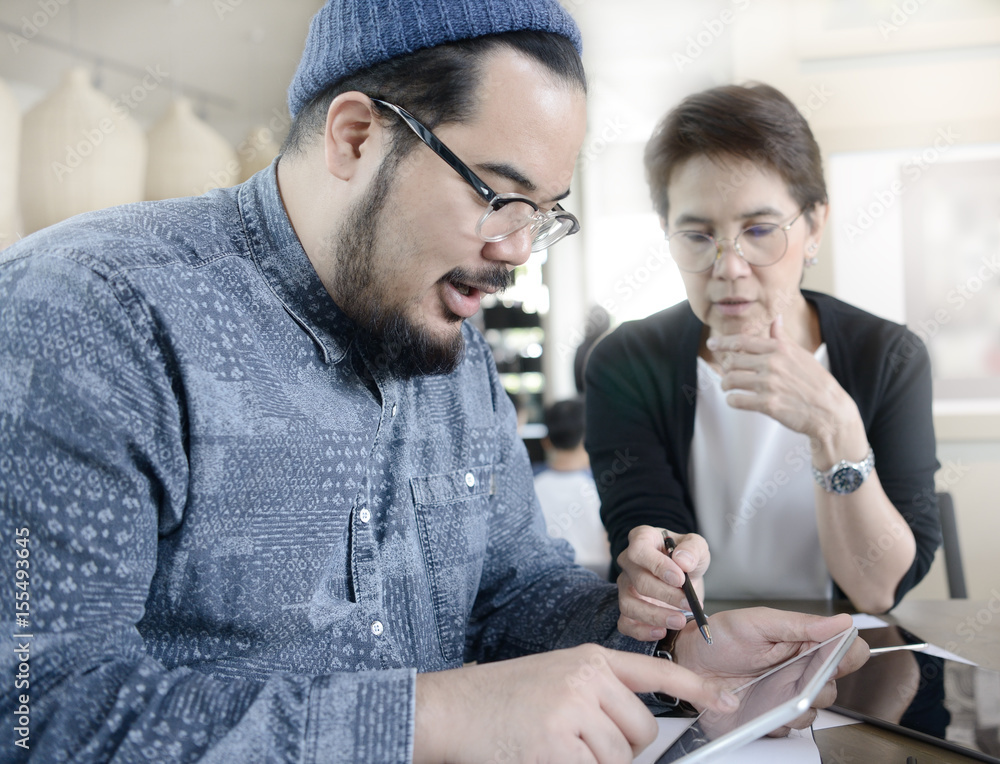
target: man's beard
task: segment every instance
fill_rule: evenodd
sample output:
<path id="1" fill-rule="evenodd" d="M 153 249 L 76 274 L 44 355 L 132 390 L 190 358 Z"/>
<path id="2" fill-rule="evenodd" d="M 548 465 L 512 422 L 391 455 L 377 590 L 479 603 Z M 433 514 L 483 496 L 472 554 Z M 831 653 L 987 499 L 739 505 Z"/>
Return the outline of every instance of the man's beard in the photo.
<path id="1" fill-rule="evenodd" d="M 382 163 L 364 196 L 348 214 L 336 238 L 336 261 L 331 286 L 339 307 L 358 327 L 356 342 L 368 361 L 392 375 L 405 379 L 421 375 L 446 374 L 454 371 L 464 356 L 465 343 L 459 326 L 463 319 L 442 306 L 447 320 L 457 325 L 455 335 L 442 339 L 434 338 L 425 328 L 415 325 L 404 313 L 405 305 L 391 303 L 387 295 L 386 274 L 377 272 L 376 256 L 381 220 L 392 186 L 392 178 L 402 157 L 394 151 Z M 465 269 L 453 269 L 441 280 L 493 287 L 500 292 L 512 283 L 512 275 L 501 262 L 475 274 Z"/>

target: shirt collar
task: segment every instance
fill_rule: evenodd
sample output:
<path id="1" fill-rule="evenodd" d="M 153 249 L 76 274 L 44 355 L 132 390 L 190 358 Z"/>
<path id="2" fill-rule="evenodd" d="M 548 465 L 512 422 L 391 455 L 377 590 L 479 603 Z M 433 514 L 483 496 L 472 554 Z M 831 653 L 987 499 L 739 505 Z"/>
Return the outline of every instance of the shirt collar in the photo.
<path id="1" fill-rule="evenodd" d="M 303 249 L 287 215 L 278 189 L 276 171 L 278 158 L 267 169 L 258 173 L 239 187 L 238 204 L 246 238 L 251 255 L 268 286 L 287 311 L 312 338 L 322 352 L 324 362 L 337 364 L 344 358 L 356 330 L 352 321 L 345 316 L 329 295 Z"/>

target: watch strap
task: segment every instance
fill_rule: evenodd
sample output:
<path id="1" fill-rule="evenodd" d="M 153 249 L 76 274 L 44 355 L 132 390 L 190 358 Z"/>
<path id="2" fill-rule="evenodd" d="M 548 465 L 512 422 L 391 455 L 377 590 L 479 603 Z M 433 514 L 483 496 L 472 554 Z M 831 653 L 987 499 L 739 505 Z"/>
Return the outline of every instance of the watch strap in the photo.
<path id="1" fill-rule="evenodd" d="M 658 642 L 652 655 L 656 657 L 674 662 L 674 653 L 677 640 L 680 634 L 680 630 L 668 630 L 666 636 Z M 659 692 L 654 692 L 653 696 L 661 703 L 666 706 L 672 715 L 677 711 L 681 711 L 688 715 L 693 715 L 698 713 L 696 708 L 685 700 Z M 688 615 L 688 622 L 693 621 L 693 616 Z"/>

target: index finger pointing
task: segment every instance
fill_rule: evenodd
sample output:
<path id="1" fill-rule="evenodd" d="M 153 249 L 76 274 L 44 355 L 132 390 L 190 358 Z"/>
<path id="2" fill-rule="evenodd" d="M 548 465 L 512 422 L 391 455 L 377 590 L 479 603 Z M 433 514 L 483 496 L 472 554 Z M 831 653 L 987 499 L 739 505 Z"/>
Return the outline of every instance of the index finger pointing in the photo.
<path id="1" fill-rule="evenodd" d="M 742 353 L 756 354 L 773 351 L 778 343 L 773 339 L 743 334 L 735 334 L 733 335 L 725 335 L 714 338 L 714 346 L 709 348 L 715 352 Z"/>
<path id="2" fill-rule="evenodd" d="M 738 700 L 715 680 L 708 680 L 683 667 L 663 658 L 619 651 L 609 651 L 608 660 L 609 666 L 618 679 L 632 691 L 638 693 L 658 692 L 686 700 L 701 707 L 707 707 L 725 713 L 733 711 L 738 705 Z"/>

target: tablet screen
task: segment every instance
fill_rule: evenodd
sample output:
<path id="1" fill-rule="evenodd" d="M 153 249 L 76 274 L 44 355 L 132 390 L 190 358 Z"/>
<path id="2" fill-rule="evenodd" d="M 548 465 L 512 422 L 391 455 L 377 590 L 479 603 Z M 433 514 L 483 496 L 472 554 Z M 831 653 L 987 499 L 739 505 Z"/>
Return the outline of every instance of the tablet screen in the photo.
<path id="1" fill-rule="evenodd" d="M 762 736 L 790 722 L 806 710 L 822 687 L 831 676 L 856 635 L 856 630 L 852 628 L 802 653 L 750 682 L 734 692 L 741 703 L 738 709 L 729 715 L 705 710 L 657 760 L 655 764 L 666 764 L 687 759 L 692 754 L 711 745 L 713 749 L 732 748 Z M 692 762 L 701 757 L 693 756 Z"/>
<path id="2" fill-rule="evenodd" d="M 983 761 L 1000 762 L 1000 672 L 990 670 L 917 652 L 900 651 L 874 656 L 856 672 L 838 681 L 838 697 L 833 710 L 928 741 Z"/>

